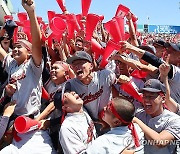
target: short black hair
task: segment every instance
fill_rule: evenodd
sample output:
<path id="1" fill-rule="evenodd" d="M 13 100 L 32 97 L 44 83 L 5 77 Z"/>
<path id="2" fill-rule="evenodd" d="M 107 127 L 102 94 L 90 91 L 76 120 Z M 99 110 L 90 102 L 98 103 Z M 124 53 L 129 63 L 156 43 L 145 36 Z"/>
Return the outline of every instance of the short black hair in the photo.
<path id="1" fill-rule="evenodd" d="M 132 103 L 123 97 L 117 97 L 113 99 L 114 105 L 114 107 L 119 115 L 123 120 L 127 122 L 131 122 L 134 117 L 135 113 L 135 108 L 133 104 L 134 103 Z"/>

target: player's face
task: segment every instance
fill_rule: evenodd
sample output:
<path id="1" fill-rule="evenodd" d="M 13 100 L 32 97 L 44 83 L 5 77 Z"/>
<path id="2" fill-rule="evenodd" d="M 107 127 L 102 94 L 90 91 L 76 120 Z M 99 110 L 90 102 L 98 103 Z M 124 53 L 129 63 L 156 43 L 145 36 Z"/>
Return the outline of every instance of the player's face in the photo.
<path id="1" fill-rule="evenodd" d="M 18 43 L 14 45 L 12 52 L 12 57 L 17 61 L 18 65 L 22 64 L 27 58 L 28 60 L 28 50 L 20 44 Z"/>
<path id="2" fill-rule="evenodd" d="M 66 92 L 65 94 L 64 92 L 63 100 L 64 98 L 64 103 L 63 108 L 68 112 L 74 112 L 80 110 L 80 108 L 81 108 L 83 104 L 83 100 L 79 97 L 79 95 L 74 92 Z"/>
<path id="3" fill-rule="evenodd" d="M 89 74 L 90 76 L 90 72 L 91 73 L 93 68 L 91 63 L 86 60 L 77 60 L 73 62 L 72 67 L 73 70 L 76 75 L 76 76 L 79 80 L 83 82 L 83 80 L 84 80 L 86 79 Z"/>
<path id="4" fill-rule="evenodd" d="M 65 71 L 63 67 L 59 64 L 56 64 L 56 63 L 52 65 L 50 73 L 51 77 L 51 80 L 54 82 L 58 80 L 58 79 L 62 79 L 63 78 L 64 80 Z"/>
<path id="5" fill-rule="evenodd" d="M 143 105 L 146 113 L 152 116 L 153 117 L 160 115 L 163 110 L 162 102 L 162 98 L 158 93 L 146 92 L 146 90 L 143 94 L 143 98 L 144 100 Z"/>
<path id="6" fill-rule="evenodd" d="M 115 118 L 110 108 L 110 104 L 109 104 L 105 107 L 104 108 L 104 116 L 102 118 L 103 122 L 104 120 L 111 128 L 113 125 L 113 119 Z"/>
<path id="7" fill-rule="evenodd" d="M 116 65 L 116 70 L 115 71 L 117 76 L 121 75 L 125 75 L 129 76 L 128 69 L 127 65 L 126 64 L 119 61 L 115 61 Z"/>
<path id="8" fill-rule="evenodd" d="M 79 41 L 76 41 L 75 46 L 75 50 L 78 51 L 83 50 L 83 42 Z"/>
<path id="9" fill-rule="evenodd" d="M 158 58 L 162 58 L 163 56 L 164 51 L 165 53 L 165 48 L 158 45 L 154 45 L 154 46 L 156 49 L 156 54 L 155 54 Z"/>

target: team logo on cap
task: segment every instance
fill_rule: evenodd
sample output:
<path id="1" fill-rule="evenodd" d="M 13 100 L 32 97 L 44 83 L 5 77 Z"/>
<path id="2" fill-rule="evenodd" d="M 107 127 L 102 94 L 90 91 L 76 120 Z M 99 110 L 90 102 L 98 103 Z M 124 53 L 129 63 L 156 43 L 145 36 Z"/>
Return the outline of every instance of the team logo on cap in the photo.
<path id="1" fill-rule="evenodd" d="M 151 87 L 151 85 L 152 85 L 150 80 L 149 80 L 145 83 L 145 87 Z"/>

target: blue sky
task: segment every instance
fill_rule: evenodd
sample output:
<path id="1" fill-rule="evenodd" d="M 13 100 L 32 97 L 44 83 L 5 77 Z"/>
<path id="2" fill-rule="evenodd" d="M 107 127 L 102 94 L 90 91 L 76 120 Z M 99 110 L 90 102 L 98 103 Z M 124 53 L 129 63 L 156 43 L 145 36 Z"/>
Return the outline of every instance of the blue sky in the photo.
<path id="1" fill-rule="evenodd" d="M 180 26 L 180 0 L 92 0 L 92 2 L 90 8 L 89 13 L 103 14 L 105 17 L 104 22 L 105 22 L 111 19 L 115 14 L 117 8 L 119 4 L 122 4 L 130 8 L 133 13 L 138 16 L 139 20 L 138 19 L 138 24 L 147 24 L 145 23 L 160 25 L 175 25 Z M 57 13 L 61 13 L 61 11 L 56 1 L 57 0 L 35 0 L 36 4 L 36 11 L 37 15 L 43 17 L 44 20 L 47 21 L 47 11 L 49 10 L 53 10 L 57 12 Z M 77 14 L 81 13 L 81 0 L 66 0 L 66 5 L 69 11 L 69 12 Z M 19 10 L 21 12 L 23 12 L 24 11 L 21 5 L 21 0 L 11 0 L 14 8 L 15 13 Z M 147 19 L 149 16 L 149 20 Z"/>

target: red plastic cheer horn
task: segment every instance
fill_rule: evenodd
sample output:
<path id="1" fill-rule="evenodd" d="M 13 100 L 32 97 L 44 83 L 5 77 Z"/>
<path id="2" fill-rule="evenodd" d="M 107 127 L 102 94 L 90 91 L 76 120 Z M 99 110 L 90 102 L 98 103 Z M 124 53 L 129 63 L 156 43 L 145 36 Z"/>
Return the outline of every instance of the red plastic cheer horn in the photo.
<path id="1" fill-rule="evenodd" d="M 40 122 L 39 122 L 36 120 L 34 120 L 28 117 L 24 116 L 20 116 L 16 118 L 14 124 L 15 130 L 19 133 L 24 134 L 22 133 L 26 133 L 33 130 L 39 129 L 40 125 L 41 126 Z"/>
<path id="2" fill-rule="evenodd" d="M 120 16 L 124 18 L 128 13 L 130 10 L 130 9 L 125 6 L 121 4 L 120 4 L 117 9 L 115 16 Z"/>
<path id="3" fill-rule="evenodd" d="M 66 11 L 65 0 L 56 0 L 59 6 L 63 13 L 64 12 Z"/>
<path id="4" fill-rule="evenodd" d="M 47 12 L 48 16 L 49 24 L 53 18 L 54 18 L 56 13 L 54 12 L 56 11 L 49 11 Z"/>
<path id="5" fill-rule="evenodd" d="M 105 26 L 104 24 L 106 30 L 108 31 L 112 38 L 115 42 L 118 42 L 122 40 L 121 33 L 119 27 L 119 26 L 116 19 L 115 18 L 111 20 L 106 23 L 105 22 Z"/>
<path id="6" fill-rule="evenodd" d="M 105 49 L 104 50 L 102 61 L 101 61 L 100 65 L 103 69 L 108 63 L 108 59 L 111 55 L 115 54 L 113 53 L 115 52 L 121 48 L 121 45 L 116 44 L 116 43 L 111 40 L 109 40 Z"/>
<path id="7" fill-rule="evenodd" d="M 103 54 L 104 50 L 102 47 L 95 39 L 91 39 L 91 45 L 92 53 L 93 51 L 95 55 L 95 59 L 98 59 L 99 56 Z"/>
<path id="8" fill-rule="evenodd" d="M 85 39 L 89 41 L 90 41 L 93 34 L 93 32 L 95 28 L 100 20 L 99 16 L 95 14 L 89 14 L 87 15 L 86 24 L 86 38 Z"/>
<path id="9" fill-rule="evenodd" d="M 90 6 L 92 0 L 81 0 L 82 10 L 82 14 L 83 16 L 87 16 Z"/>
<path id="10" fill-rule="evenodd" d="M 58 17 L 54 17 L 51 21 L 50 26 L 51 30 L 56 34 L 62 34 L 62 33 L 65 29 L 66 28 L 66 24 L 64 20 L 62 18 Z"/>
<path id="11" fill-rule="evenodd" d="M 140 102 L 144 101 L 143 100 L 143 95 L 142 94 L 138 92 L 138 89 L 134 82 L 131 80 L 129 82 L 121 84 L 120 87 L 121 89 L 133 97 Z"/>
<path id="12" fill-rule="evenodd" d="M 44 87 L 42 87 L 42 96 L 40 96 L 44 99 L 49 100 L 50 98 L 49 94 L 48 93 Z"/>
<path id="13" fill-rule="evenodd" d="M 27 13 L 25 12 L 21 12 L 17 14 L 19 21 L 22 22 L 26 20 L 27 20 Z"/>

